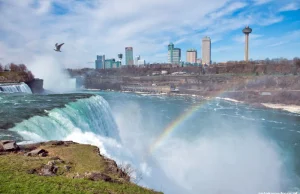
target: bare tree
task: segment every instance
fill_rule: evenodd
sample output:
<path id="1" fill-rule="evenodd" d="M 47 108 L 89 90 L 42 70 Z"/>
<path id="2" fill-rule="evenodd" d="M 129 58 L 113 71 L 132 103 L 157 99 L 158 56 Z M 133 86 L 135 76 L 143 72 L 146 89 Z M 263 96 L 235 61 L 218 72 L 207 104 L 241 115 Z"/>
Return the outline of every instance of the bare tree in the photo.
<path id="1" fill-rule="evenodd" d="M 0 72 L 3 72 L 4 70 L 3 66 L 2 65 L 1 63 L 0 66 Z"/>
<path id="2" fill-rule="evenodd" d="M 10 70 L 14 72 L 16 72 L 20 71 L 20 70 L 19 66 L 13 63 L 12 62 L 9 66 Z"/>
<path id="3" fill-rule="evenodd" d="M 127 163 L 128 164 L 121 163 L 119 166 L 119 168 L 129 176 L 131 181 L 137 184 L 141 181 L 143 177 L 141 172 L 138 170 L 134 168 L 129 164 Z"/>
<path id="4" fill-rule="evenodd" d="M 27 65 L 21 64 L 19 66 L 19 70 L 23 72 L 26 72 L 28 70 L 26 66 Z"/>

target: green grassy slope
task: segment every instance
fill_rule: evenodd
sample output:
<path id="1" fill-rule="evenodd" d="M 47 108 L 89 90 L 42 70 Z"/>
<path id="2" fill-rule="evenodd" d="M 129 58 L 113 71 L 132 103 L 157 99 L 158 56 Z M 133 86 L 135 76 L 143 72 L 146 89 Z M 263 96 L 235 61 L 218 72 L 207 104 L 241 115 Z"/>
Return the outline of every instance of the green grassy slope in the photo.
<path id="1" fill-rule="evenodd" d="M 0 193 L 31 193 L 83 193 L 127 194 L 137 194 L 158 193 L 123 180 L 116 174 L 108 170 L 107 161 L 104 157 L 98 154 L 98 149 L 94 146 L 78 144 L 74 144 L 58 146 L 48 145 L 47 144 L 40 147 L 49 152 L 49 156 L 45 157 L 24 156 L 23 152 L 0 155 Z M 60 158 L 64 162 L 56 165 L 59 167 L 57 175 L 53 176 L 41 176 L 37 174 L 29 174 L 28 171 L 32 169 L 38 169 L 49 161 L 51 161 L 54 156 Z M 102 181 L 93 181 L 82 178 L 73 178 L 75 174 L 83 174 L 86 172 L 97 172 L 104 173 L 113 178 L 119 180 L 119 183 L 106 182 Z M 68 171 L 62 167 L 67 164 L 72 168 Z"/>

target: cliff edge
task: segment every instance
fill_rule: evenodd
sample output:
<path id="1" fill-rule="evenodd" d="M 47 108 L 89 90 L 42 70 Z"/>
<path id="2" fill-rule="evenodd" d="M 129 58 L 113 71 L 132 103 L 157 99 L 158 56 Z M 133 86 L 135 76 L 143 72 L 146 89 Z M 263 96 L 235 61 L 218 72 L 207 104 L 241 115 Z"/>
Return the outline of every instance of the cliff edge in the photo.
<path id="1" fill-rule="evenodd" d="M 44 143 L 40 143 L 23 145 L 17 145 L 15 141 L 7 140 L 0 140 L 0 193 L 102 193 L 123 193 L 159 193 L 145 188 L 144 188 L 130 182 L 130 176 L 122 169 L 118 167 L 116 163 L 100 154 L 100 150 L 95 146 L 79 144 L 69 141 L 52 141 Z"/>

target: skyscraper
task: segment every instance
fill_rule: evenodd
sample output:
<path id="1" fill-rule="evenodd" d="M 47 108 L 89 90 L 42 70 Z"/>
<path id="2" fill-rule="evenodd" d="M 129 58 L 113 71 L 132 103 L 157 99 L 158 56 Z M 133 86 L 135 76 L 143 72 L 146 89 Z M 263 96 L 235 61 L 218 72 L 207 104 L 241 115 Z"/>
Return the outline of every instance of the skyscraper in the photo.
<path id="1" fill-rule="evenodd" d="M 133 54 L 133 48 L 131 47 L 125 47 L 125 55 L 126 65 L 134 65 Z"/>
<path id="2" fill-rule="evenodd" d="M 186 56 L 186 62 L 193 64 L 197 63 L 197 51 L 194 49 L 189 49 L 188 51 L 187 49 Z"/>
<path id="3" fill-rule="evenodd" d="M 97 55 L 97 59 L 95 61 L 95 68 L 98 69 L 105 69 L 105 55 Z"/>
<path id="4" fill-rule="evenodd" d="M 168 63 L 175 64 L 180 64 L 181 58 L 181 49 L 177 48 L 174 48 L 174 44 L 172 43 L 171 42 L 168 46 Z"/>
<path id="5" fill-rule="evenodd" d="M 207 65 L 211 64 L 211 40 L 210 38 L 206 36 L 206 38 L 205 36 L 202 40 L 202 64 L 207 64 Z"/>

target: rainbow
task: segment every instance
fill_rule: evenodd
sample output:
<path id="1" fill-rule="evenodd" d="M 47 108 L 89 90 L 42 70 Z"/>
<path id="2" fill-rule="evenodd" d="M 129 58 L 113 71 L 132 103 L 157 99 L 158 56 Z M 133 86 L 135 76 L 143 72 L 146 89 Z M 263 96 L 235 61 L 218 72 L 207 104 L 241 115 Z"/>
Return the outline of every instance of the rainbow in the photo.
<path id="1" fill-rule="evenodd" d="M 200 109 L 200 108 L 211 100 L 215 98 L 214 97 L 219 96 L 220 94 L 224 92 L 224 90 L 218 92 L 215 96 L 209 100 L 204 100 L 204 101 L 190 107 L 188 111 L 185 112 L 178 117 L 168 125 L 167 126 L 163 131 L 159 137 L 152 143 L 149 149 L 149 154 L 152 154 L 170 134 L 182 123 L 183 123 L 191 116 Z"/>
<path id="2" fill-rule="evenodd" d="M 195 106 L 190 107 L 188 111 L 184 112 L 183 114 L 178 117 L 167 126 L 156 140 L 150 145 L 149 149 L 148 154 L 153 154 L 153 153 L 162 143 L 181 123 L 183 123 L 198 110 L 205 104 L 212 100 L 221 95 L 225 92 L 231 89 L 233 89 L 234 86 L 233 85 L 216 92 L 213 96 L 208 99 L 210 100 L 205 100 Z M 246 80 L 246 83 L 241 83 L 240 85 L 248 84 L 251 80 L 255 79 L 255 76 L 254 76 L 250 79 Z"/>

